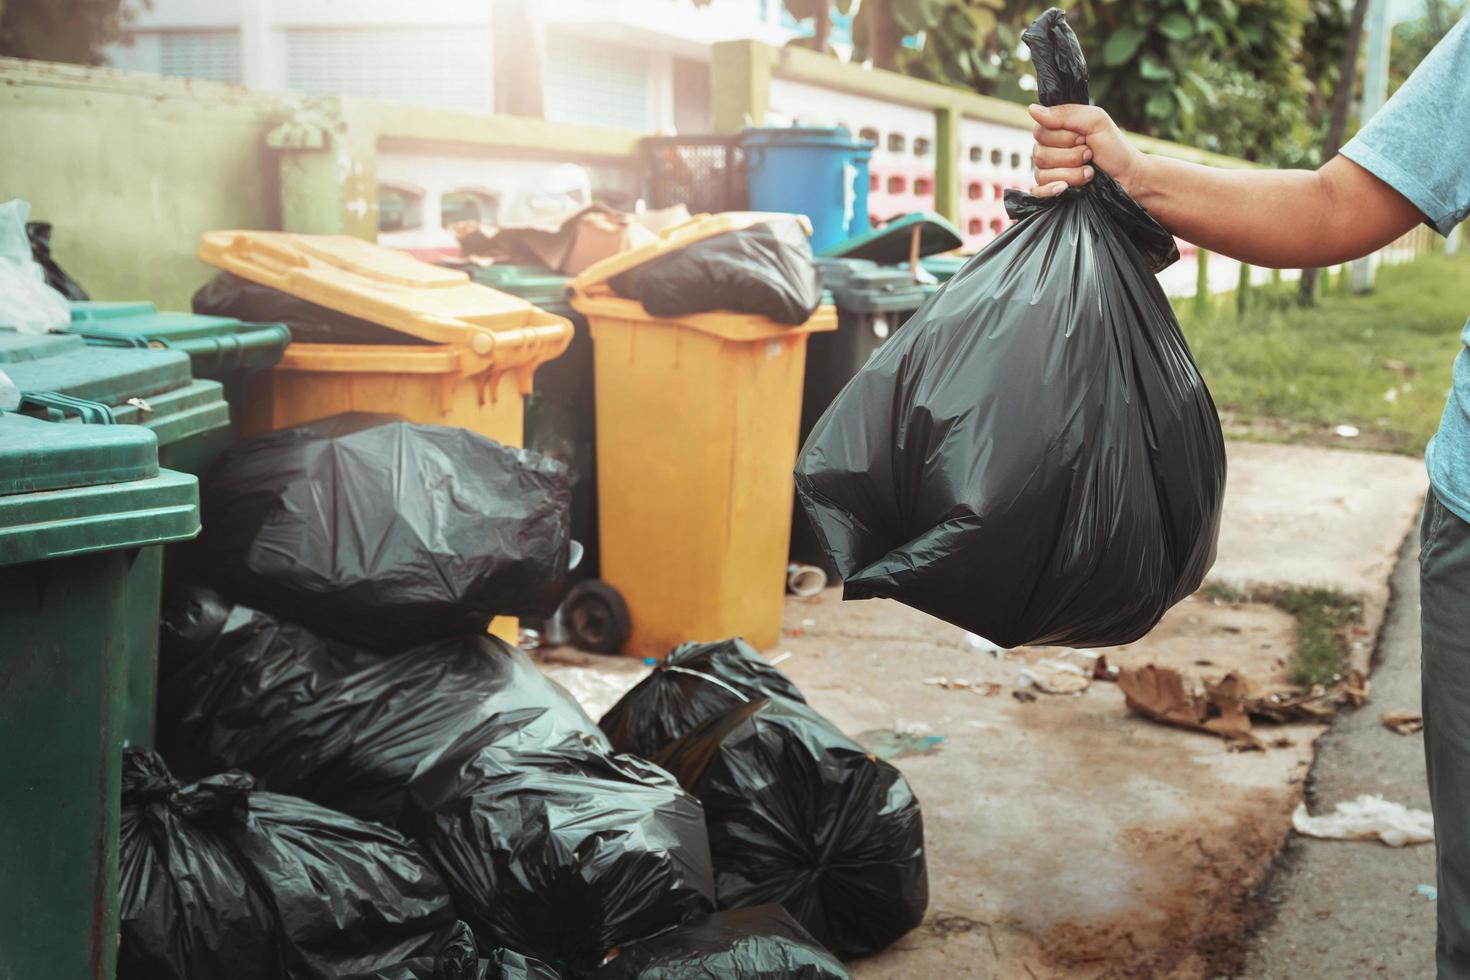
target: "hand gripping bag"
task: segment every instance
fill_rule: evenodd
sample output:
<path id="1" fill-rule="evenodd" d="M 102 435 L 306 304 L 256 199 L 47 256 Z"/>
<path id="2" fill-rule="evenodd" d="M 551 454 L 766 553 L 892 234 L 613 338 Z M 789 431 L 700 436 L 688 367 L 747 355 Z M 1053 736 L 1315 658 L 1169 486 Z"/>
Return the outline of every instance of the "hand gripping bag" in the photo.
<path id="1" fill-rule="evenodd" d="M 1008 647 L 1029 644 L 1101 646 L 1131 642 L 1149 631 L 1168 608 L 1197 589 L 1214 558 L 1226 469 L 1219 419 L 1170 306 L 1153 274 L 1178 258 L 1171 236 L 1100 169 L 1091 183 L 1045 200 L 1007 191 L 1006 206 L 1016 223 L 968 263 L 875 353 L 819 420 L 802 450 L 795 477 L 804 508 L 844 582 L 845 599 L 893 598 Z M 1061 11 L 1052 8 L 1025 32 L 1043 104 L 1087 103 L 1087 70 L 1079 46 Z"/>

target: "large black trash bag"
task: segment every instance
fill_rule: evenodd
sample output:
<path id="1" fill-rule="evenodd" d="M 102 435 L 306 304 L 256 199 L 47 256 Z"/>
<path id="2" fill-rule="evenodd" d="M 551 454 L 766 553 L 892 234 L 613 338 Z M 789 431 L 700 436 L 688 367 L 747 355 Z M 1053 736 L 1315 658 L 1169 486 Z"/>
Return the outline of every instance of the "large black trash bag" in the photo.
<path id="1" fill-rule="evenodd" d="M 619 955 L 594 974 L 593 980 L 762 980 L 849 980 L 848 971 L 779 905 L 770 905 L 718 912 L 622 950 Z"/>
<path id="2" fill-rule="evenodd" d="M 774 697 L 735 706 L 667 747 L 655 760 L 704 804 L 715 871 L 717 904 L 723 909 L 780 903 L 822 944 L 844 959 L 868 955 L 883 949 L 921 922 L 929 900 L 921 809 L 899 770 L 872 755 L 805 704 Z"/>
<path id="3" fill-rule="evenodd" d="M 1032 643 L 1096 647 L 1131 642 L 1149 631 L 1168 608 L 1196 590 L 1214 560 L 1226 470 L 1220 422 L 1167 299 L 1152 274 L 1178 257 L 1171 236 L 1100 170 L 1089 185 L 1045 199 L 1006 194 L 1015 224 L 972 260 L 876 352 L 820 419 L 803 448 L 795 476 L 802 503 L 844 582 L 844 598 L 891 597 L 1009 647 Z M 1059 10 L 1051 10 L 1026 32 L 1044 103 L 1086 102 L 1086 72 L 1077 43 Z"/>
<path id="4" fill-rule="evenodd" d="M 212 469 L 200 492 L 204 531 L 196 547 L 199 567 L 221 591 L 251 605 L 293 619 L 326 634 L 393 651 L 458 634 L 483 632 L 493 616 L 549 614 L 568 570 L 570 481 L 564 465 L 532 451 L 507 447 L 464 429 L 408 423 L 389 416 L 354 412 L 258 436 L 233 447 Z"/>
<path id="5" fill-rule="evenodd" d="M 221 270 L 196 291 L 192 298 L 193 313 L 227 317 L 254 323 L 282 323 L 289 327 L 293 342 L 388 345 L 421 345 L 426 343 L 419 338 L 376 323 L 340 312 L 234 275 Z"/>
<path id="6" fill-rule="evenodd" d="M 458 908 L 484 945 L 503 945 L 541 959 L 566 972 L 577 973 L 596 967 L 608 950 L 652 935 L 713 909 L 713 883 L 702 807 L 664 772 L 641 758 L 610 754 L 587 740 L 569 739 L 550 747 L 531 746 L 509 722 L 502 736 L 481 731 L 465 737 L 423 767 L 412 784 L 407 823 L 446 877 Z"/>
<path id="7" fill-rule="evenodd" d="M 472 932 L 466 923 L 457 922 L 435 955 L 418 957 L 375 971 L 344 976 L 339 980 L 563 980 L 559 973 L 540 961 L 503 948 L 494 949 L 488 957 L 480 957 Z"/>
<path id="8" fill-rule="evenodd" d="M 410 843 L 393 831 L 287 796 L 255 791 L 247 773 L 227 772 L 188 785 L 175 781 L 157 753 L 131 747 L 123 752 L 121 839 L 119 980 L 199 980 L 216 976 L 240 980 L 334 980 L 340 974 L 375 969 L 431 950 L 455 917 L 443 881 Z"/>
<path id="9" fill-rule="evenodd" d="M 26 231 L 32 256 L 35 262 L 42 267 L 46 283 L 70 301 L 87 301 L 90 297 L 83 287 L 72 278 L 54 259 L 50 251 L 52 224 L 45 222 L 27 222 Z"/>
<path id="10" fill-rule="evenodd" d="M 419 763 L 478 728 L 512 716 L 528 735 L 551 742 L 573 734 L 600 740 L 598 729 L 566 691 L 543 674 L 522 651 L 483 633 L 433 641 L 397 655 L 382 655 L 323 638 L 299 626 L 229 602 L 201 587 L 169 601 L 162 618 L 159 713 L 160 744 L 176 772 L 188 778 L 235 767 L 252 773 L 264 789 L 300 796 L 360 818 L 398 825 L 409 781 Z"/>
<path id="11" fill-rule="evenodd" d="M 794 325 L 806 322 L 822 301 L 822 284 L 805 229 L 794 217 L 769 220 L 701 240 L 612 277 L 608 283 L 616 294 L 640 301 L 652 317 L 675 317 L 719 310 L 761 315 L 783 324 Z"/>
<path id="12" fill-rule="evenodd" d="M 685 643 L 677 647 L 638 684 L 626 693 L 598 722 L 616 750 L 652 759 L 668 744 L 736 704 L 763 697 L 782 696 L 804 703 L 805 698 L 791 681 L 740 638 L 710 643 Z"/>

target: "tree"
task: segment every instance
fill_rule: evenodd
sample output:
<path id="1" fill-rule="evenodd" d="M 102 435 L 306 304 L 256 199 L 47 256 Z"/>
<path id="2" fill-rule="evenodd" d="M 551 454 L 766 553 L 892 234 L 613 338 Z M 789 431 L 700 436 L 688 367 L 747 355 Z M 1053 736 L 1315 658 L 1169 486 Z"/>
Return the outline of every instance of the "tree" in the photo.
<path id="1" fill-rule="evenodd" d="M 122 38 L 125 27 L 140 10 L 150 7 L 150 0 L 5 0 L 0 5 L 0 56 L 94 65 L 105 64 L 104 47 Z"/>
<path id="2" fill-rule="evenodd" d="M 1470 9 L 1470 3 L 1465 0 L 1426 0 L 1424 16 L 1398 23 L 1393 27 L 1390 50 L 1389 85 L 1390 93 L 1396 90 L 1454 24 Z"/>

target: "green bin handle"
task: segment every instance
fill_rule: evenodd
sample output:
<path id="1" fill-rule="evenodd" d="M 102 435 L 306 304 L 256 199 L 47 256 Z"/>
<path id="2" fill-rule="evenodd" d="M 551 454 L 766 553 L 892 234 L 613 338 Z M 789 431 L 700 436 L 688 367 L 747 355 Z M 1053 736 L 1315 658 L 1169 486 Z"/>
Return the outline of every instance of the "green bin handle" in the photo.
<path id="1" fill-rule="evenodd" d="M 165 340 L 89 327 L 84 330 L 70 329 L 70 333 L 82 337 L 87 346 L 134 348 L 145 349 L 153 347 L 166 347 L 171 346 Z"/>
<path id="2" fill-rule="evenodd" d="M 261 370 L 277 363 L 292 339 L 290 329 L 285 324 L 262 324 L 241 332 L 174 340 L 168 345 L 174 350 L 186 353 L 193 357 L 213 359 L 215 370 L 223 372 L 243 368 Z"/>
<path id="3" fill-rule="evenodd" d="M 28 404 L 45 409 L 50 419 L 60 421 L 69 413 L 77 415 L 83 423 L 106 425 L 116 424 L 115 416 L 110 407 L 101 403 L 56 392 L 21 392 L 21 408 Z"/>

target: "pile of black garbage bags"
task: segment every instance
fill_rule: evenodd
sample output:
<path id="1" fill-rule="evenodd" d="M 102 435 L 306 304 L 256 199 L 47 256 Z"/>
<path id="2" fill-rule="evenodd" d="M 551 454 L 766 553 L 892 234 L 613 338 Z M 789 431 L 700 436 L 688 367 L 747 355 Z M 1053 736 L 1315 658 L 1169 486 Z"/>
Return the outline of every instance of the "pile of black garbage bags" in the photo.
<path id="1" fill-rule="evenodd" d="M 810 710 L 793 684 L 740 641 L 679 648 L 598 724 L 523 652 L 486 632 L 493 617 L 543 614 L 559 599 L 568 570 L 568 475 L 559 462 L 457 429 L 410 424 L 389 416 L 345 415 L 242 441 L 202 481 L 202 537 L 171 563 L 161 632 L 157 750 L 126 749 L 122 793 L 119 977 L 123 980 L 368 980 L 552 980 L 556 978 L 845 978 L 841 959 L 877 951 L 919 922 L 928 900 L 920 813 L 904 779 Z"/>

